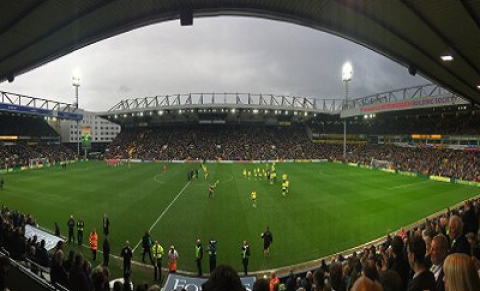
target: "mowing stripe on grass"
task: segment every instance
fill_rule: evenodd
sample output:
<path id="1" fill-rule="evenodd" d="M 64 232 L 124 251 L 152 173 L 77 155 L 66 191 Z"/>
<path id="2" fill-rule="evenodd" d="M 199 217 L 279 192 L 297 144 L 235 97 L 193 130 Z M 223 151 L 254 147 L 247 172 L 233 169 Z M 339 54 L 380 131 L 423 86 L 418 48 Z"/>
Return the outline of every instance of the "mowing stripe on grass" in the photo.
<path id="1" fill-rule="evenodd" d="M 166 213 L 173 204 L 181 195 L 185 190 L 191 182 L 192 181 L 188 181 L 186 184 L 177 195 L 165 209 L 160 215 L 157 219 L 152 225 L 149 229 L 150 232 L 156 225 L 160 220 Z M 140 240 L 136 245 L 132 251 L 133 253 L 136 250 L 142 241 L 142 239 L 140 239 Z"/>

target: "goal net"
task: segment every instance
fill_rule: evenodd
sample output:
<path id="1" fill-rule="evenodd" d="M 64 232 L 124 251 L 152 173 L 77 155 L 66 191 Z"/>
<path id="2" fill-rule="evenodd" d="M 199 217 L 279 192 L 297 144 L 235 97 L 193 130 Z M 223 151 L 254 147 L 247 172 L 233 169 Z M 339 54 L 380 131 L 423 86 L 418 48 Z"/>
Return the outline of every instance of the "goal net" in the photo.
<path id="1" fill-rule="evenodd" d="M 48 159 L 46 158 L 34 158 L 29 160 L 30 168 L 38 168 L 43 166 L 48 165 Z"/>
<path id="2" fill-rule="evenodd" d="M 392 167 L 392 162 L 386 160 L 382 160 L 374 159 L 372 158 L 371 162 L 371 166 L 376 169 L 391 169 Z"/>

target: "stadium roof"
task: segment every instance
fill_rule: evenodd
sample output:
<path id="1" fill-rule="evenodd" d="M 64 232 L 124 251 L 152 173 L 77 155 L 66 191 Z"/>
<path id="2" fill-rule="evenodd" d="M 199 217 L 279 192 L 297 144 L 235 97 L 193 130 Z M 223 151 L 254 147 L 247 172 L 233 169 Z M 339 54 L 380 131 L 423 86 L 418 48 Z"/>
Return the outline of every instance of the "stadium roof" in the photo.
<path id="1" fill-rule="evenodd" d="M 418 72 L 448 89 L 480 104 L 480 1 L 466 0 L 462 1 L 440 0 L 391 0 L 377 1 L 355 0 L 306 0 L 302 1 L 282 0 L 146 0 L 139 1 L 125 0 L 58 0 L 52 1 L 36 0 L 0 1 L 0 82 L 7 80 L 13 81 L 14 77 L 80 48 L 109 37 L 149 24 L 180 18 L 182 24 L 190 24 L 195 17 L 230 15 L 250 16 L 291 22 L 335 34 L 372 49 L 407 67 L 412 74 Z M 442 61 L 441 56 L 452 56 L 452 61 Z"/>

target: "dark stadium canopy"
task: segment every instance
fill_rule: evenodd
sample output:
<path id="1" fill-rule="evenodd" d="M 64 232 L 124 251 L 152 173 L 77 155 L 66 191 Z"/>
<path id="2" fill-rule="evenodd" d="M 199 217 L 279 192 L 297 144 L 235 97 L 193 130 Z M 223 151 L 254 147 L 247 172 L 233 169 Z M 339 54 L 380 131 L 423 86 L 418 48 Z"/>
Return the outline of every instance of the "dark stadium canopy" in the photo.
<path id="1" fill-rule="evenodd" d="M 228 15 L 250 16 L 290 22 L 335 34 L 372 49 L 407 67 L 412 74 L 417 72 L 447 88 L 475 102 L 480 103 L 480 57 L 480 1 L 468 0 L 457 1 L 447 0 L 301 0 L 50 0 L 0 1 L 0 82 L 7 80 L 12 81 L 16 76 L 94 42 L 143 26 L 172 19 L 181 19 L 182 24 L 188 25 L 197 17 Z M 440 57 L 447 54 L 453 56 L 453 62 L 444 62 Z"/>

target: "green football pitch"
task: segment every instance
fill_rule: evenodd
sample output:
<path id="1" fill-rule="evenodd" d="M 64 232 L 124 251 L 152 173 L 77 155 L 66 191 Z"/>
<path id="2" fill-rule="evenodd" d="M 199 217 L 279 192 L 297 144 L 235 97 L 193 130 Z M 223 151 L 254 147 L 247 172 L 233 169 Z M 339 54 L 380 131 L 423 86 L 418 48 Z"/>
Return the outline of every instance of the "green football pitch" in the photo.
<path id="1" fill-rule="evenodd" d="M 102 214 L 107 213 L 110 219 L 110 243 L 113 255 L 119 255 L 125 241 L 129 240 L 133 249 L 139 242 L 145 231 L 151 229 L 152 237 L 158 239 L 165 249 L 174 244 L 179 253 L 178 269 L 195 272 L 194 248 L 197 237 L 201 238 L 206 249 L 208 239 L 218 240 L 217 264 L 227 263 L 241 271 L 241 242 L 246 239 L 251 247 L 250 270 L 264 270 L 306 262 L 366 243 L 479 193 L 479 189 L 452 184 L 329 163 L 276 163 L 278 181 L 283 173 L 287 173 L 290 181 L 290 194 L 285 197 L 281 196 L 281 181 L 272 186 L 264 180 L 247 179 L 242 175 L 243 169 L 253 171 L 254 167 L 264 168 L 265 164 L 208 164 L 209 181 L 203 177 L 187 182 L 187 172 L 200 164 L 167 164 L 167 171 L 162 173 L 162 164 L 133 164 L 130 170 L 126 165 L 115 168 L 108 167 L 102 162 L 88 162 L 69 165 L 65 171 L 58 167 L 5 174 L 5 189 L 0 193 L 2 204 L 25 213 L 32 213 L 42 228 L 53 230 L 55 221 L 60 225 L 62 235 L 66 234 L 68 216 L 73 214 L 76 219 L 82 217 L 85 222 L 84 244 L 88 244 L 88 233 L 95 227 L 99 233 L 99 247 L 104 239 L 101 230 Z M 263 258 L 263 242 L 260 236 L 266 226 L 270 227 L 274 239 L 270 257 Z M 208 193 L 209 182 L 219 181 L 214 198 L 209 200 Z M 254 190 L 258 193 L 257 208 L 252 207 L 249 193 Z M 134 260 L 141 261 L 141 244 L 134 253 Z M 208 272 L 208 257 L 203 260 L 204 270 Z M 90 254 L 87 248 L 83 253 Z"/>

